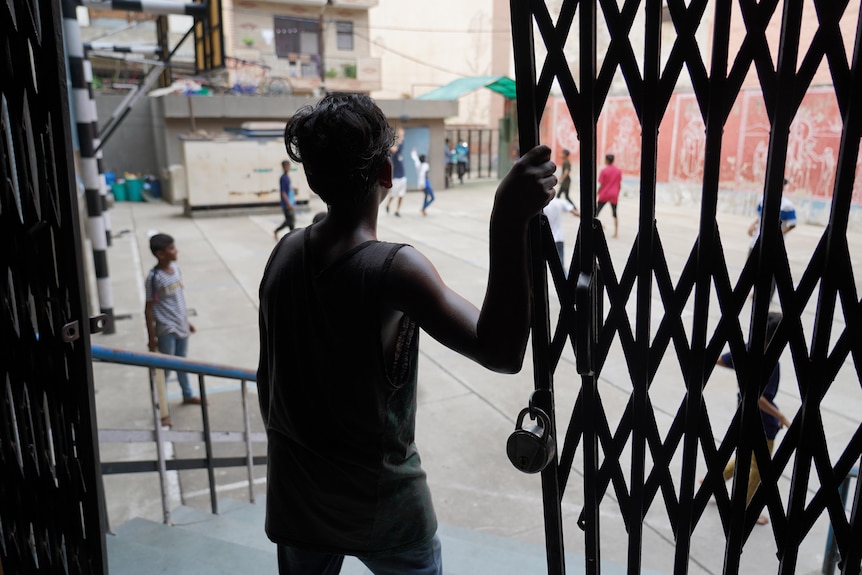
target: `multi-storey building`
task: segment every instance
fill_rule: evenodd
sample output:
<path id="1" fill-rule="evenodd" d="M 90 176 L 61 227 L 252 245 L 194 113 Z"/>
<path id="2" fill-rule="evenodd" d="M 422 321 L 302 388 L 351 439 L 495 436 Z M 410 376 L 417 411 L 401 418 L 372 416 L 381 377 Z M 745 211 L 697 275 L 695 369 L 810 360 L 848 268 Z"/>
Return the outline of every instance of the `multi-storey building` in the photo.
<path id="1" fill-rule="evenodd" d="M 508 0 L 436 0 L 432 3 L 401 0 L 381 0 L 378 5 L 370 10 L 370 29 L 360 31 L 366 35 L 371 46 L 371 54 L 378 56 L 382 64 L 384 81 L 378 91 L 371 94 L 376 98 L 415 98 L 460 78 L 478 76 L 513 76 L 512 41 Z M 487 90 L 479 90 L 459 98 L 458 115 L 447 119 L 447 125 L 454 126 L 497 128 L 497 123 L 504 113 L 504 97 Z"/>
<path id="2" fill-rule="evenodd" d="M 324 92 L 344 91 L 370 94 L 381 90 L 383 83 L 380 57 L 370 55 L 369 10 L 378 4 L 378 0 L 222 0 L 222 28 L 226 69 L 194 78 L 204 86 L 205 97 L 170 95 L 150 99 L 149 105 L 140 106 L 126 119 L 127 138 L 115 137 L 110 147 L 104 150 L 106 167 L 117 172 L 129 171 L 160 174 L 171 180 L 165 192 L 170 201 L 179 202 L 189 199 L 188 191 L 199 185 L 185 178 L 191 171 L 183 151 L 187 141 L 210 138 L 222 141 L 227 134 L 233 137 L 248 122 L 283 122 L 299 107 L 313 102 Z M 393 125 L 405 128 L 408 149 L 416 148 L 429 156 L 429 161 L 439 168 L 431 174 L 432 185 L 443 188 L 445 119 L 457 114 L 457 103 L 378 98 L 378 103 Z M 98 111 L 104 117 L 123 100 L 123 93 L 97 94 Z M 148 22 L 135 28 L 138 42 L 154 24 Z M 184 22 L 175 18 L 176 34 L 192 25 L 191 17 Z M 123 28 L 122 13 L 113 12 L 111 16 L 117 29 Z M 265 203 L 270 197 L 252 189 L 249 193 Z M 415 182 L 413 165 L 407 162 L 408 181 Z M 95 22 L 105 10 L 91 10 Z M 272 167 L 250 166 L 252 172 Z M 122 40 L 122 32 L 111 36 L 116 40 Z M 151 139 L 153 145 L 145 145 L 143 139 Z M 135 142 L 133 151 L 127 142 Z M 176 40 L 169 47 L 176 48 Z"/>
<path id="3" fill-rule="evenodd" d="M 378 0 L 297 0 L 289 1 L 223 0 L 225 51 L 228 56 L 233 85 L 251 90 L 262 87 L 255 81 L 260 75 L 264 90 L 282 91 L 296 95 L 317 95 L 324 90 L 370 93 L 382 88 L 380 59 L 371 56 L 367 35 L 356 32 L 368 29 L 369 10 L 378 4 Z"/>

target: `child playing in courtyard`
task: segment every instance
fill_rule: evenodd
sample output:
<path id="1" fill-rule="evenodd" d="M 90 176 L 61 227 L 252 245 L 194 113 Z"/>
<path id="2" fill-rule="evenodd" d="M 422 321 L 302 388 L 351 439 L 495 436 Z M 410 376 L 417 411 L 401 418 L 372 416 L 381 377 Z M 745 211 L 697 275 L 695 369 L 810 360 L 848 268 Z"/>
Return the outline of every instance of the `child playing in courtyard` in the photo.
<path id="1" fill-rule="evenodd" d="M 150 237 L 150 249 L 159 262 L 147 275 L 145 286 L 146 295 L 145 318 L 148 336 L 148 350 L 186 358 L 188 347 L 188 337 L 196 331 L 188 318 L 181 273 L 176 263 L 178 253 L 173 238 L 168 234 L 158 233 Z M 177 376 L 183 394 L 183 404 L 201 404 L 200 398 L 194 395 L 186 372 L 178 371 Z M 166 370 L 165 377 L 169 374 Z"/>
<path id="2" fill-rule="evenodd" d="M 428 176 L 430 170 L 430 166 L 424 154 L 418 156 L 415 148 L 411 150 L 411 156 L 417 171 L 417 179 L 419 188 L 423 190 L 424 194 L 424 198 L 421 213 L 424 217 L 426 214 L 426 210 L 431 203 L 435 200 L 434 190 L 431 186 Z"/>
<path id="3" fill-rule="evenodd" d="M 291 230 L 295 229 L 296 207 L 296 202 L 295 193 L 292 187 L 289 174 L 290 168 L 290 162 L 285 159 L 282 163 L 283 174 L 280 176 L 279 185 L 279 191 L 280 203 L 284 216 L 284 221 L 275 229 L 273 233 L 276 240 L 278 239 L 278 232 L 287 227 Z"/>
<path id="4" fill-rule="evenodd" d="M 780 375 L 780 367 L 778 362 L 770 375 L 762 394 L 758 399 L 758 405 L 764 430 L 766 435 L 768 451 L 772 455 L 775 439 L 780 428 L 788 427 L 790 423 L 773 401 L 778 390 Z M 746 502 L 748 506 L 761 480 L 757 461 L 752 451 Z M 782 314 L 778 312 L 769 312 L 767 320 L 766 339 L 767 345 L 774 334 L 782 318 Z M 732 356 L 729 352 L 722 355 L 717 361 L 717 365 L 730 368 L 734 367 Z M 730 460 L 723 472 L 723 477 L 725 481 L 732 479 L 735 468 L 735 458 Z M 756 523 L 763 525 L 768 523 L 768 518 L 764 515 L 760 515 Z M 738 397 L 741 402 L 741 393 Z"/>

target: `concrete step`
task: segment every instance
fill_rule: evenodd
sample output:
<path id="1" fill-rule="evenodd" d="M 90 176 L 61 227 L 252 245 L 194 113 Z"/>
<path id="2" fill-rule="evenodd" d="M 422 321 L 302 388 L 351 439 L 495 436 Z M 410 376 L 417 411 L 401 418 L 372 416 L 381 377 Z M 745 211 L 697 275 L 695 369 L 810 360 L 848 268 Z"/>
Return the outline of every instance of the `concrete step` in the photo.
<path id="1" fill-rule="evenodd" d="M 264 517 L 262 509 L 259 514 L 259 521 L 237 521 L 227 514 L 214 515 L 208 512 L 186 506 L 182 506 L 171 512 L 171 520 L 175 527 L 178 527 L 185 531 L 195 533 L 219 540 L 261 551 L 275 554 L 277 548 L 267 537 L 264 530 Z"/>
<path id="2" fill-rule="evenodd" d="M 130 575 L 170 572 L 191 575 L 203 574 L 216 575 L 232 573 L 277 573 L 276 546 L 266 538 L 264 530 L 265 506 L 262 502 L 251 504 L 235 499 L 219 500 L 219 515 L 187 506 L 175 508 L 171 515 L 172 527 L 139 518 L 129 521 L 118 528 L 115 537 L 109 536 L 108 547 L 111 574 Z M 438 533 L 443 547 L 444 571 L 446 575 L 538 575 L 547 572 L 545 549 L 541 546 L 448 525 L 440 525 Z M 341 575 L 370 575 L 370 571 L 356 558 L 347 557 Z M 571 553 L 566 553 L 567 574 L 584 574 L 584 557 Z M 621 575 L 626 573 L 625 566 L 603 562 L 602 574 Z M 654 572 L 644 571 L 644 575 L 659 575 Z"/>
<path id="3" fill-rule="evenodd" d="M 276 545 L 269 540 L 264 531 L 265 511 L 265 497 L 261 497 L 253 504 L 234 499 L 219 500 L 219 515 L 214 515 L 210 512 L 182 505 L 171 512 L 171 520 L 174 526 L 215 539 L 240 544 L 276 555 Z M 346 557 L 340 575 L 370 575 L 370 571 L 355 557 Z"/>
<path id="4" fill-rule="evenodd" d="M 214 538 L 140 518 L 135 518 L 117 528 L 115 536 L 108 536 L 108 558 L 111 575 L 147 575 L 157 573 L 181 573 L 185 575 L 210 575 L 240 573 L 277 573 L 276 554 Z"/>
<path id="5" fill-rule="evenodd" d="M 478 533 L 465 529 L 441 525 L 438 532 L 444 548 L 444 567 L 447 575 L 475 575 L 485 573 L 499 575 L 541 573 L 545 568 L 544 548 L 499 537 Z M 171 514 L 171 520 L 175 527 L 212 538 L 275 554 L 276 546 L 268 540 L 264 531 L 265 503 L 248 504 L 237 500 L 219 500 L 219 515 L 214 515 L 207 511 L 185 506 L 174 509 Z M 370 573 L 360 561 L 352 557 L 347 557 L 342 571 L 343 575 L 364 575 Z"/>

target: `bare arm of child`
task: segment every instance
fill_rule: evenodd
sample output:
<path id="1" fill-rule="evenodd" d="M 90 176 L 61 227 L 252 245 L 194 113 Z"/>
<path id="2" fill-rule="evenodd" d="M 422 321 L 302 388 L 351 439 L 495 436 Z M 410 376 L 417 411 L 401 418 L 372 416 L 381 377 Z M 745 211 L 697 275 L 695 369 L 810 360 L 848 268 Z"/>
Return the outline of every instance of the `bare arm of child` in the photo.
<path id="1" fill-rule="evenodd" d="M 781 428 L 789 427 L 790 421 L 765 397 L 761 396 L 758 400 L 758 406 L 760 410 L 778 419 Z"/>
<path id="2" fill-rule="evenodd" d="M 747 232 L 749 236 L 753 236 L 761 220 L 757 219 L 750 224 L 750 225 L 747 231 Z"/>
<path id="3" fill-rule="evenodd" d="M 550 160 L 550 148 L 540 145 L 525 154 L 498 186 L 490 223 L 490 262 L 486 292 L 481 311 L 446 285 L 431 262 L 417 250 L 408 247 L 399 251 L 392 262 L 386 296 L 392 307 L 410 316 L 430 335 L 448 347 L 495 371 L 513 374 L 521 369 L 530 327 L 528 255 L 528 224 L 554 196 L 555 166 Z"/>
<path id="4" fill-rule="evenodd" d="M 155 331 L 155 320 L 153 312 L 153 301 L 147 301 L 145 305 L 145 318 L 148 337 L 148 347 L 149 351 L 153 352 L 157 350 L 157 339 Z"/>

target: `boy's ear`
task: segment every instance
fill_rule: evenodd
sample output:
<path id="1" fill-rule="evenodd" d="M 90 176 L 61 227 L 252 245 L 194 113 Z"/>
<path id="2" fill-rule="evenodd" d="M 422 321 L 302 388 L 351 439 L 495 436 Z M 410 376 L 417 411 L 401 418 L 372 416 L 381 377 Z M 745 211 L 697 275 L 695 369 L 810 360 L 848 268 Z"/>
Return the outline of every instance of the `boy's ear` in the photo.
<path id="1" fill-rule="evenodd" d="M 381 167 L 378 177 L 378 181 L 381 186 L 387 189 L 392 188 L 392 166 L 391 159 L 388 157 Z"/>

